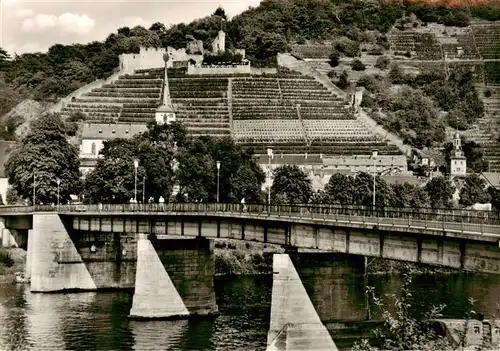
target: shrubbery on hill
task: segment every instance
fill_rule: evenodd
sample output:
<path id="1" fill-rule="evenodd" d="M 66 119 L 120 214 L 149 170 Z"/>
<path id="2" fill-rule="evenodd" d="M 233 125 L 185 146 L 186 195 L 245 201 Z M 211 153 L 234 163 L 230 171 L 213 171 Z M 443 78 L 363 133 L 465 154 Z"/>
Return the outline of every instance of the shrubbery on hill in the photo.
<path id="1" fill-rule="evenodd" d="M 204 55 L 203 63 L 208 65 L 224 63 L 240 63 L 244 57 L 240 54 L 234 54 L 230 51 L 226 51 L 216 54 L 208 54 Z"/>
<path id="2" fill-rule="evenodd" d="M 444 122 L 454 128 L 462 130 L 466 129 L 479 118 L 484 115 L 484 106 L 474 85 L 472 73 L 468 71 L 454 71 L 447 76 L 442 72 L 426 72 L 416 75 L 405 75 L 398 65 L 394 63 L 386 78 L 379 76 L 362 76 L 356 85 L 366 87 L 368 92 L 363 99 L 362 107 L 381 108 L 386 117 L 384 118 L 379 114 L 374 115 L 375 119 L 384 125 L 384 127 L 398 134 L 408 143 L 419 148 L 444 141 Z M 389 93 L 391 84 L 404 85 L 401 91 Z M 442 122 L 438 117 L 439 110 L 450 112 Z"/>
<path id="3" fill-rule="evenodd" d="M 374 30 L 379 32 L 376 37 L 376 44 L 387 49 L 387 38 L 380 34 L 388 31 L 399 18 L 406 14 L 414 13 L 418 19 L 424 22 L 436 22 L 448 25 L 466 25 L 470 15 L 490 20 L 500 19 L 500 9 L 483 6 L 476 7 L 460 6 L 437 6 L 406 0 L 401 3 L 381 1 L 375 2 L 363 2 L 355 0 L 343 1 L 337 0 L 331 1 L 298 0 L 289 2 L 266 0 L 257 7 L 246 11 L 224 24 L 228 49 L 244 48 L 249 59 L 256 65 L 275 64 L 275 53 L 287 51 L 288 45 L 296 41 L 334 39 L 343 37 L 335 43 L 338 50 L 349 56 L 357 56 L 359 52 L 359 43 L 367 40 L 364 30 Z M 7 84 L 17 92 L 24 96 L 31 95 L 40 100 L 50 98 L 61 97 L 94 80 L 110 75 L 118 65 L 118 55 L 125 53 L 137 53 L 140 46 L 184 48 L 187 34 L 204 41 L 205 48 L 209 49 L 212 41 L 221 27 L 221 20 L 228 19 L 223 9 L 219 8 L 214 14 L 187 24 L 177 24 L 168 29 L 161 23 L 154 23 L 149 30 L 140 26 L 132 28 L 124 27 L 109 35 L 105 41 L 86 44 L 63 45 L 57 44 L 51 47 L 46 54 L 32 53 L 15 56 L 12 62 L 7 61 L 5 51 L 0 51 L 0 71 L 7 71 Z M 20 100 L 11 92 L 2 92 L 1 96 L 14 101 Z M 11 104 L 0 104 L 8 111 Z"/>

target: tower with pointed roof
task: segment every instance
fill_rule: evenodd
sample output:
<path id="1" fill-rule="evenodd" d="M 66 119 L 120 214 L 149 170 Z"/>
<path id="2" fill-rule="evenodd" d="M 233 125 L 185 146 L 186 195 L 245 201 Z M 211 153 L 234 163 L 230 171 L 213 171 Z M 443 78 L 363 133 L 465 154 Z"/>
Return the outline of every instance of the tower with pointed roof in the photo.
<path id="1" fill-rule="evenodd" d="M 454 138 L 453 143 L 454 147 L 454 151 L 450 159 L 450 173 L 452 177 L 457 176 L 464 176 L 467 174 L 466 159 L 463 152 L 461 144 L 461 140 L 460 136 L 458 132 L 456 132 Z"/>
<path id="2" fill-rule="evenodd" d="M 220 52 L 225 52 L 225 32 L 221 29 L 218 33 L 218 35 L 214 40 L 212 44 L 212 50 L 213 54 L 217 54 Z"/>
<path id="3" fill-rule="evenodd" d="M 169 124 L 176 120 L 175 111 L 173 106 L 171 100 L 169 89 L 167 69 L 167 65 L 169 58 L 169 54 L 164 54 L 163 57 L 165 63 L 164 74 L 163 94 L 162 103 L 160 107 L 156 111 L 155 115 L 155 119 L 158 124 L 162 124 L 164 123 Z"/>

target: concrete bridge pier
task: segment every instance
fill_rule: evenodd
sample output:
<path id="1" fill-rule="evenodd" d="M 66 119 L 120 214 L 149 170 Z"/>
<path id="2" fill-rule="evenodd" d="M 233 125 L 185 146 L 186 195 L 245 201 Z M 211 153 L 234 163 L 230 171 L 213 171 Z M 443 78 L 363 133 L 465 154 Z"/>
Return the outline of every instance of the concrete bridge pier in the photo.
<path id="1" fill-rule="evenodd" d="M 23 234 L 18 230 L 14 228 L 9 228 L 6 218 L 0 217 L 0 247 L 10 248 L 13 247 L 22 248 L 26 248 L 27 243 L 26 242 L 27 238 L 26 237 L 26 233 Z"/>
<path id="2" fill-rule="evenodd" d="M 26 270 L 27 276 L 31 278 L 31 292 L 46 292 L 84 290 L 97 290 L 97 287 L 73 241 L 60 217 L 57 213 L 40 213 L 33 213 L 33 229 L 29 231 L 28 238 L 27 266 Z"/>
<path id="3" fill-rule="evenodd" d="M 218 310 L 215 299 L 214 282 L 213 278 L 214 274 L 213 240 L 200 237 L 195 239 L 175 239 L 159 240 L 153 235 L 140 234 L 137 246 L 137 264 L 135 286 L 135 292 L 133 298 L 133 303 L 129 317 L 137 319 L 172 319 L 187 318 L 191 316 L 208 316 L 217 314 Z"/>
<path id="4" fill-rule="evenodd" d="M 338 350 L 330 333 L 325 325 L 348 321 L 366 320 L 364 293 L 364 280 L 365 258 L 361 256 L 327 253 L 301 253 L 297 254 L 274 254 L 273 271 L 274 275 L 273 281 L 270 328 L 268 335 L 267 350 Z"/>

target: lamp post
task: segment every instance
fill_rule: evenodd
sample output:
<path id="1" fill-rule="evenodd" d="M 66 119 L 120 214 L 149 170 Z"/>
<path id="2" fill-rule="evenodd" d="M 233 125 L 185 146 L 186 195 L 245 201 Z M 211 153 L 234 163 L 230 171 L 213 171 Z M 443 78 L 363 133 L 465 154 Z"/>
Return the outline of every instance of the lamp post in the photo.
<path id="1" fill-rule="evenodd" d="M 268 178 L 269 182 L 268 191 L 268 204 L 270 207 L 271 201 L 271 160 L 273 157 L 273 150 L 270 148 L 269 147 L 267 151 L 269 159 L 268 170 Z"/>
<path id="2" fill-rule="evenodd" d="M 134 159 L 135 178 L 134 198 L 134 202 L 137 203 L 137 170 L 139 165 L 139 161 L 138 159 Z"/>
<path id="3" fill-rule="evenodd" d="M 36 173 L 34 170 L 33 175 L 33 206 L 37 205 L 36 204 Z"/>
<path id="4" fill-rule="evenodd" d="M 60 178 L 56 178 L 57 186 L 57 209 L 59 209 L 60 199 L 60 182 L 61 182 Z"/>
<path id="5" fill-rule="evenodd" d="M 142 191 L 143 204 L 145 204 L 145 174 L 143 177 L 143 193 Z"/>
<path id="6" fill-rule="evenodd" d="M 216 161 L 217 171 L 217 198 L 216 196 L 217 200 L 217 203 L 219 203 L 219 186 L 220 170 L 221 163 L 220 161 Z"/>
<path id="7" fill-rule="evenodd" d="M 376 165 L 377 151 L 373 151 L 372 155 L 373 161 L 373 210 L 375 210 L 376 202 Z"/>

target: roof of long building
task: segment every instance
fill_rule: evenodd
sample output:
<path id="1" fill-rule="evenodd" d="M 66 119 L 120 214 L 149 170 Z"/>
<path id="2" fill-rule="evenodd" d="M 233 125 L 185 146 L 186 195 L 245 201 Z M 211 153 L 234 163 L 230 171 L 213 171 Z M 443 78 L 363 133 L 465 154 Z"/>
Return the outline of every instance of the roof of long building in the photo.
<path id="1" fill-rule="evenodd" d="M 120 138 L 130 138 L 135 135 L 143 132 L 147 130 L 147 126 L 143 124 L 90 124 L 88 123 L 83 125 L 82 134 L 82 139 L 89 139 L 106 140 Z"/>

